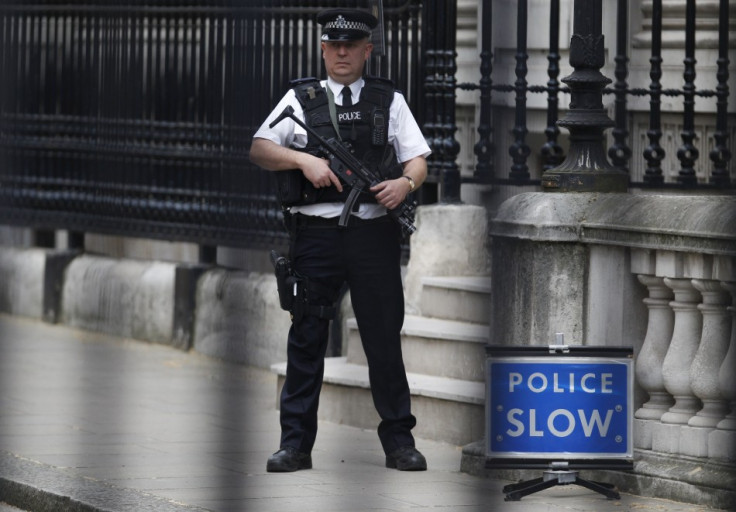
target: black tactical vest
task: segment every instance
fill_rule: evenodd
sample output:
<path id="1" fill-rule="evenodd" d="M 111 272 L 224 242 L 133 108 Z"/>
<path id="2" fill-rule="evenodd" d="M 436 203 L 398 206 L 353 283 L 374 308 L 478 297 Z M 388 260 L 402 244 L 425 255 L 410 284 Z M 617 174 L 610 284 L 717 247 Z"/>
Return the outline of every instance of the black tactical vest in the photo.
<path id="1" fill-rule="evenodd" d="M 402 173 L 402 167 L 397 161 L 394 149 L 388 142 L 389 111 L 395 90 L 392 81 L 375 77 L 367 77 L 358 101 L 349 107 L 336 106 L 336 116 L 342 142 L 349 146 L 355 156 L 369 168 L 386 179 L 399 177 Z M 336 138 L 335 129 L 330 116 L 327 93 L 316 78 L 305 78 L 290 82 L 304 111 L 305 122 L 326 139 Z M 289 206 L 329 202 L 344 202 L 350 191 L 346 186 L 341 194 L 334 186 L 326 188 L 315 189 L 301 173 L 301 193 L 299 199 L 284 205 Z M 319 150 L 319 143 L 309 134 L 306 148 L 300 149 L 316 156 L 323 156 Z M 375 202 L 373 195 L 366 191 L 361 196 L 358 202 Z"/>

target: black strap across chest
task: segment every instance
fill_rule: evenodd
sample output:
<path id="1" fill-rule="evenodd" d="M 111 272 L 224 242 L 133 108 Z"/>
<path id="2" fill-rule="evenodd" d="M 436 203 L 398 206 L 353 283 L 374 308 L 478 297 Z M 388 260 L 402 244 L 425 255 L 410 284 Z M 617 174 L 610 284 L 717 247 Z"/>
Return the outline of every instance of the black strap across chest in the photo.
<path id="1" fill-rule="evenodd" d="M 385 146 L 387 142 L 389 115 L 389 111 L 395 90 L 393 83 L 389 80 L 377 77 L 367 77 L 359 99 L 361 121 L 369 125 L 370 133 L 370 145 L 375 146 Z M 329 119 L 329 106 L 327 93 L 316 78 L 310 77 L 292 81 L 291 85 L 304 111 L 306 123 L 315 128 L 326 124 Z M 342 109 L 349 108 L 355 109 L 355 107 L 342 107 Z"/>

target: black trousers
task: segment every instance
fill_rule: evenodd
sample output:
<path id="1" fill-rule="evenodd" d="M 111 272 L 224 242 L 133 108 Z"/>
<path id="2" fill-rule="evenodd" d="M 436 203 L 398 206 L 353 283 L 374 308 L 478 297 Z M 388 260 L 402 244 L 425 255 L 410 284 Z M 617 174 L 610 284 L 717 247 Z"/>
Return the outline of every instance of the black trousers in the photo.
<path id="1" fill-rule="evenodd" d="M 400 228 L 389 217 L 370 221 L 351 221 L 346 228 L 338 228 L 335 222 L 300 225 L 293 231 L 291 253 L 294 270 L 337 291 L 347 282 L 358 327 L 369 368 L 369 377 L 374 404 L 381 420 L 377 430 L 383 449 L 387 454 L 404 445 L 415 446 L 411 430 L 417 422 L 410 409 L 410 394 L 402 356 L 400 333 L 404 318 L 404 299 L 400 268 Z M 281 447 L 292 447 L 306 453 L 311 452 L 317 435 L 317 413 L 324 370 L 324 359 L 328 342 L 329 320 L 306 315 L 293 323 L 288 336 L 286 379 L 280 396 Z M 330 306 L 330 298 L 313 296 L 312 301 Z"/>

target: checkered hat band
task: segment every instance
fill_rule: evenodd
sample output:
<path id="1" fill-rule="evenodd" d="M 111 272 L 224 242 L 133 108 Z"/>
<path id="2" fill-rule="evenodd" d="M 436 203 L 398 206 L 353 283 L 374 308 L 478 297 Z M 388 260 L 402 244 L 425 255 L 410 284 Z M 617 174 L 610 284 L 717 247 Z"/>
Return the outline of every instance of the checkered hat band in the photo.
<path id="1" fill-rule="evenodd" d="M 370 34 L 371 30 L 370 27 L 365 23 L 354 21 L 347 21 L 343 16 L 338 16 L 336 20 L 324 24 L 324 30 L 332 29 L 349 30 L 357 30 L 365 32 Z"/>

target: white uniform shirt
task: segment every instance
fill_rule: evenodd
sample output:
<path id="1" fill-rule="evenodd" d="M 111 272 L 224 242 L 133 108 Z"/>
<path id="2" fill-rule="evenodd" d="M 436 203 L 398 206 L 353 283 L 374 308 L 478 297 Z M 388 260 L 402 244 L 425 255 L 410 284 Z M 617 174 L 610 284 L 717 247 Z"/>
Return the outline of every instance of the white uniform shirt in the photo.
<path id="1" fill-rule="evenodd" d="M 428 157 L 431 151 L 402 94 L 395 92 L 389 111 L 388 142 L 393 145 L 399 162 L 403 163 L 418 156 Z M 268 125 L 281 114 L 285 107 L 290 105 L 299 119 L 304 120 L 304 112 L 293 90 L 289 89 L 255 134 L 253 138 L 261 138 L 273 141 L 281 146 L 303 148 L 307 142 L 307 132 L 291 119 L 286 118 L 272 128 Z M 336 217 L 341 213 L 344 203 L 320 203 L 311 205 L 291 207 L 291 212 L 326 217 Z M 384 206 L 372 203 L 362 203 L 358 212 L 353 214 L 366 219 L 373 218 L 387 214 Z M 320 82 L 323 87 L 329 86 L 334 95 L 336 103 L 342 104 L 342 85 L 329 78 Z M 350 85 L 352 97 L 357 99 L 365 82 L 362 78 Z"/>

